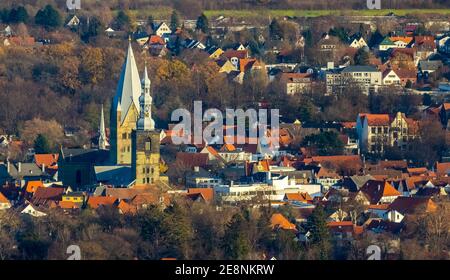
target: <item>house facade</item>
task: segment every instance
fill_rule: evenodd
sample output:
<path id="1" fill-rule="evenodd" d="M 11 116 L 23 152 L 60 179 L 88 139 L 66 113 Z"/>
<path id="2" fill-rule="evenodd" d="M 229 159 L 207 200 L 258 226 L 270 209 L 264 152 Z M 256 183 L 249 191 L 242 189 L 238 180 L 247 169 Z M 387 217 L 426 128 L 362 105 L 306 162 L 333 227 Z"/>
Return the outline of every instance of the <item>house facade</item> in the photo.
<path id="1" fill-rule="evenodd" d="M 327 93 L 330 94 L 346 87 L 353 84 L 359 86 L 364 94 L 368 94 L 371 92 L 377 92 L 380 85 L 382 85 L 382 73 L 373 66 L 349 66 L 340 71 L 333 71 L 326 74 Z"/>
<path id="2" fill-rule="evenodd" d="M 359 142 L 359 149 L 363 152 L 375 153 L 384 151 L 386 146 L 397 147 L 403 150 L 407 150 L 409 142 L 418 136 L 418 125 L 417 121 L 407 118 L 404 113 L 398 112 L 395 117 L 391 117 L 387 114 L 360 114 L 357 119 L 357 131 Z"/>

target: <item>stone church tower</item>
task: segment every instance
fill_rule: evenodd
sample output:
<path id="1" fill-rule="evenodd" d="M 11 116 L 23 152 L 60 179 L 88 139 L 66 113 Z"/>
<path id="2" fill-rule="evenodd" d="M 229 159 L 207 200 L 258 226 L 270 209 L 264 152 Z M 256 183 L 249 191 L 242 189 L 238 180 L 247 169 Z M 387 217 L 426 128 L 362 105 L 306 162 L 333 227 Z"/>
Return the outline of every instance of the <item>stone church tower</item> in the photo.
<path id="1" fill-rule="evenodd" d="M 122 69 L 116 94 L 112 102 L 110 117 L 110 160 L 112 164 L 125 165 L 131 165 L 131 133 L 136 127 L 140 109 L 139 102 L 139 97 L 141 94 L 141 88 L 139 75 L 130 41 L 126 58 Z"/>
<path id="2" fill-rule="evenodd" d="M 142 92 L 140 98 L 139 96 L 140 112 L 139 119 L 137 120 L 136 129 L 132 131 L 132 173 L 134 176 L 136 185 L 143 185 L 152 184 L 160 180 L 160 132 L 155 129 L 155 123 L 152 117 L 151 111 L 152 103 L 152 98 L 150 94 L 151 82 L 148 77 L 147 68 L 145 66 L 144 77 L 142 80 Z"/>

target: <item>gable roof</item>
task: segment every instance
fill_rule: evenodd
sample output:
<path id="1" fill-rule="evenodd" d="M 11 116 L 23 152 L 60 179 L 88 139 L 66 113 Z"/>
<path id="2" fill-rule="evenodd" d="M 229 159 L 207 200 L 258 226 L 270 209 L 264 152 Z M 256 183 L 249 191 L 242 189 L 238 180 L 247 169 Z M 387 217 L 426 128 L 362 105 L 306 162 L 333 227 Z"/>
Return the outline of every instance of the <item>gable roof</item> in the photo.
<path id="1" fill-rule="evenodd" d="M 450 172 L 450 162 L 446 162 L 440 163 L 441 162 L 436 162 L 436 171 L 437 175 L 444 176 L 448 175 Z"/>
<path id="2" fill-rule="evenodd" d="M 26 189 L 25 187 L 26 192 L 31 193 L 35 193 L 38 188 L 43 188 L 44 186 L 42 181 L 28 181 L 26 184 Z"/>
<path id="3" fill-rule="evenodd" d="M 285 195 L 285 199 L 289 201 L 292 201 L 307 202 L 305 203 L 314 201 L 313 200 L 313 198 L 306 192 L 300 192 L 298 193 L 286 193 Z"/>
<path id="4" fill-rule="evenodd" d="M 113 197 L 120 200 L 127 199 L 131 199 L 135 197 L 137 195 L 142 193 L 146 191 L 145 189 L 125 188 L 107 188 L 105 191 L 105 196 L 109 197 Z"/>
<path id="5" fill-rule="evenodd" d="M 9 203 L 10 205 L 10 201 L 0 192 L 0 203 Z"/>
<path id="6" fill-rule="evenodd" d="M 135 206 L 139 208 L 143 206 L 144 205 L 157 205 L 162 203 L 163 205 L 168 206 L 169 206 L 171 202 L 170 199 L 169 195 L 166 193 L 160 194 L 153 192 L 149 192 L 145 193 L 142 193 L 137 195 L 130 201 L 130 205 Z"/>
<path id="7" fill-rule="evenodd" d="M 286 230 L 296 230 L 296 226 L 288 221 L 289 220 L 282 215 L 283 214 L 276 213 L 274 214 L 273 214 L 270 221 L 271 223 L 271 228 L 274 229 L 280 228 Z"/>
<path id="8" fill-rule="evenodd" d="M 166 41 L 165 43 L 164 39 L 157 35 L 151 35 L 148 40 L 147 43 L 149 45 L 166 45 Z"/>
<path id="9" fill-rule="evenodd" d="M 360 113 L 359 116 L 362 120 L 367 119 L 368 125 L 371 126 L 388 126 L 390 123 L 390 118 L 388 114 L 372 114 Z"/>
<path id="10" fill-rule="evenodd" d="M 195 153 L 178 152 L 176 156 L 176 161 L 179 162 L 184 165 L 191 168 L 198 166 L 199 167 L 206 167 L 208 164 L 208 154 L 196 153 Z"/>
<path id="11" fill-rule="evenodd" d="M 403 214 L 412 214 L 418 210 L 422 207 L 425 212 L 433 212 L 437 209 L 437 205 L 429 198 L 411 197 L 398 197 L 389 205 L 389 210 L 394 210 L 399 212 Z"/>
<path id="12" fill-rule="evenodd" d="M 65 189 L 64 188 L 52 187 L 39 187 L 41 188 L 37 188 L 32 198 L 32 203 L 36 205 L 39 205 L 47 203 L 49 201 L 60 201 L 65 191 Z"/>
<path id="13" fill-rule="evenodd" d="M 389 37 L 385 37 L 380 44 L 381 45 L 395 45 Z"/>
<path id="14" fill-rule="evenodd" d="M 57 164 L 59 156 L 59 154 L 35 154 L 34 157 L 34 162 L 40 167 L 42 167 L 42 165 L 45 165 L 46 168 L 55 169 L 57 169 L 58 165 Z"/>
<path id="15" fill-rule="evenodd" d="M 132 205 L 131 205 L 123 200 L 122 199 L 118 205 L 118 208 L 121 212 L 123 214 L 132 214 L 136 213 L 137 209 L 138 208 Z"/>
<path id="16" fill-rule="evenodd" d="M 389 38 L 391 42 L 392 42 L 396 43 L 395 42 L 399 41 L 403 42 L 408 45 L 412 42 L 414 38 L 412 37 L 396 36 L 394 36 Z"/>
<path id="17" fill-rule="evenodd" d="M 230 49 L 231 50 L 226 50 L 222 55 L 226 57 L 228 59 L 232 59 L 230 58 L 236 57 L 240 59 L 246 59 L 248 56 L 248 51 L 246 50 L 241 50 L 241 51 Z"/>
<path id="18" fill-rule="evenodd" d="M 200 194 L 207 203 L 209 203 L 213 201 L 214 199 L 214 189 L 212 188 L 191 188 L 189 189 L 188 190 L 188 195 L 196 194 Z"/>
<path id="19" fill-rule="evenodd" d="M 90 196 L 88 199 L 87 203 L 90 208 L 96 209 L 101 206 L 109 205 L 113 205 L 117 200 L 118 199 L 113 197 L 99 196 Z"/>
<path id="20" fill-rule="evenodd" d="M 370 204 L 376 204 L 380 201 L 382 197 L 399 196 L 402 194 L 396 190 L 391 184 L 385 181 L 371 180 L 369 180 L 361 189 L 362 192 L 366 195 L 370 202 Z"/>
<path id="21" fill-rule="evenodd" d="M 62 209 L 80 209 L 82 205 L 82 203 L 78 203 L 71 201 L 59 201 L 57 205 L 56 206 Z"/>

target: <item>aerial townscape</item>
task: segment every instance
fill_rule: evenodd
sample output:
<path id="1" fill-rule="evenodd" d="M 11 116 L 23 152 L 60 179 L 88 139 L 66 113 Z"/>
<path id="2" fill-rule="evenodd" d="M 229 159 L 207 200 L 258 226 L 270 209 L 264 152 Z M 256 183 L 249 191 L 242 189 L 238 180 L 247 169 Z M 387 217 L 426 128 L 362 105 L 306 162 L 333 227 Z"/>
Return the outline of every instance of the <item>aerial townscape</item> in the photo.
<path id="1" fill-rule="evenodd" d="M 71 9 L 65 1 L 1 0 L 0 5 L 0 260 L 67 260 L 69 245 L 79 248 L 82 260 L 367 260 L 369 246 L 378 248 L 382 260 L 450 259 L 450 78 L 450 4 L 446 0 L 408 1 L 389 1 L 379 10 L 367 9 L 366 1 L 184 0 L 81 0 L 81 7 Z M 181 120 L 172 116 L 177 108 L 194 112 L 194 101 L 202 101 L 203 110 L 278 110 L 279 126 L 270 121 L 267 134 L 256 138 L 249 133 L 251 127 L 260 126 L 249 119 L 233 125 L 225 122 L 214 140 L 176 142 L 187 131 L 175 129 Z M 192 122 L 194 129 L 206 129 L 212 120 L 204 119 L 199 123 Z M 246 134 L 241 139 L 228 131 L 239 131 L 241 126 Z M 261 141 L 275 134 L 277 141 Z"/>

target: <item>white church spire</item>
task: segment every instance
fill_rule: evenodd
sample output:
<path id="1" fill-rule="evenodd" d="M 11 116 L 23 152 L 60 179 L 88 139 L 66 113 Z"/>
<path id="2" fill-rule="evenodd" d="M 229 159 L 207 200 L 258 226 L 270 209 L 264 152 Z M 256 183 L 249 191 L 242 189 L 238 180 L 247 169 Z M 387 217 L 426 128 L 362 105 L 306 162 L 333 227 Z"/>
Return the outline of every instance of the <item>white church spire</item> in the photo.
<path id="1" fill-rule="evenodd" d="M 151 115 L 152 98 L 150 94 L 151 81 L 148 76 L 147 66 L 145 66 L 144 74 L 144 78 L 142 79 L 141 86 L 141 96 L 139 97 L 140 109 L 140 116 L 137 123 L 137 130 L 144 130 L 146 131 L 155 129 L 155 123 Z"/>
<path id="2" fill-rule="evenodd" d="M 113 110 L 118 111 L 122 111 L 121 118 L 121 122 L 125 118 L 128 111 L 130 107 L 134 105 L 139 113 L 139 97 L 141 93 L 140 86 L 140 78 L 130 40 L 127 55 L 125 61 L 123 65 L 117 90 L 116 94 L 113 100 Z"/>
<path id="3" fill-rule="evenodd" d="M 99 136 L 98 143 L 99 149 L 104 150 L 106 150 L 109 145 L 108 140 L 107 142 L 105 127 L 104 116 L 103 105 L 102 103 L 101 109 L 101 113 L 99 129 Z"/>

